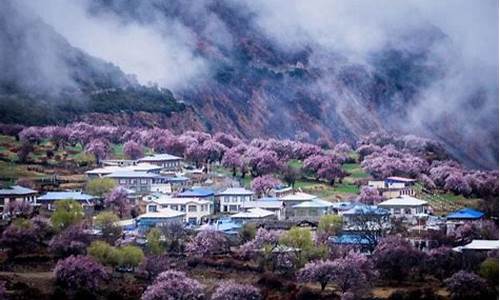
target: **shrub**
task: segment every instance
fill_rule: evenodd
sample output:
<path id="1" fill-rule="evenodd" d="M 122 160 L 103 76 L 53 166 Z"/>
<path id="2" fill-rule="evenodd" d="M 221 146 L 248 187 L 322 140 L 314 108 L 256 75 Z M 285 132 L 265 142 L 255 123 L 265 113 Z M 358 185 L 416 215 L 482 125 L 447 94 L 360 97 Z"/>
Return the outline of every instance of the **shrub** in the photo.
<path id="1" fill-rule="evenodd" d="M 75 224 L 81 221 L 84 215 L 84 213 L 81 204 L 74 200 L 63 200 L 55 202 L 55 212 L 52 214 L 51 219 L 52 224 L 56 230 L 62 230 L 73 224 Z"/>
<path id="2" fill-rule="evenodd" d="M 70 289 L 90 291 L 94 291 L 99 289 L 101 285 L 108 277 L 104 267 L 89 257 L 85 256 L 71 256 L 63 260 L 59 260 L 54 270 L 57 283 Z"/>
<path id="3" fill-rule="evenodd" d="M 89 234 L 85 233 L 81 225 L 75 224 L 77 225 L 72 225 L 67 228 L 54 237 L 52 239 L 49 244 L 49 248 L 50 252 L 57 256 L 66 257 L 72 255 L 85 255 L 86 249 L 90 243 L 91 238 Z"/>
<path id="4" fill-rule="evenodd" d="M 170 270 L 159 274 L 154 283 L 148 287 L 141 297 L 142 300 L 168 300 L 172 299 L 195 300 L 200 300 L 205 298 L 201 284 L 197 281 L 186 276 L 184 272 Z"/>
<path id="5" fill-rule="evenodd" d="M 262 299 L 258 289 L 251 285 L 245 284 L 239 284 L 233 281 L 226 281 L 219 284 L 211 298 L 213 300 L 242 300 L 246 299 L 251 300 L 257 300 Z"/>
<path id="6" fill-rule="evenodd" d="M 188 254 L 193 255 L 203 256 L 208 255 L 212 255 L 226 253 L 229 249 L 229 243 L 227 239 L 223 233 L 217 231 L 211 230 L 205 230 L 199 232 L 186 246 L 186 250 Z"/>
<path id="7" fill-rule="evenodd" d="M 476 274 L 463 271 L 459 271 L 445 281 L 447 287 L 451 294 L 451 299 L 472 299 L 476 298 L 480 299 L 487 287 L 485 280 L 480 277 Z"/>

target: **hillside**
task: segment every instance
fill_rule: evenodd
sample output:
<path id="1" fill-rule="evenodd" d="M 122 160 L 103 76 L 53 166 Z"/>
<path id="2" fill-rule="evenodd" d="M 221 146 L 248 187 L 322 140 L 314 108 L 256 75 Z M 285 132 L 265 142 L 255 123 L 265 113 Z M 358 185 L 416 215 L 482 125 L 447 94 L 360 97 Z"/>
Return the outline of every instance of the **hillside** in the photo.
<path id="1" fill-rule="evenodd" d="M 73 47 L 60 35 L 49 26 L 36 17 L 5 1 L 0 4 L 2 13 L 0 20 L 0 68 L 5 71 L 0 74 L 0 120 L 7 123 L 36 124 L 65 123 L 79 118 L 83 115 L 92 113 L 103 114 L 113 114 L 142 112 L 162 115 L 164 119 L 170 117 L 172 113 L 184 112 L 187 106 L 177 101 L 169 90 L 156 87 L 146 87 L 138 84 L 134 76 L 125 74 L 117 66 L 89 55 L 79 49 Z"/>
<path id="2" fill-rule="evenodd" d="M 450 99 L 439 98 L 430 105 L 425 95 L 448 83 L 450 68 L 442 57 L 436 56 L 435 48 L 444 49 L 453 60 L 453 46 L 448 36 L 432 24 L 421 25 L 399 37 L 397 45 L 391 44 L 368 54 L 364 62 L 353 61 L 345 54 L 314 43 L 285 47 L 259 25 L 257 12 L 245 5 L 227 1 L 205 1 L 199 5 L 187 5 L 180 1 L 135 1 L 95 1 L 87 10 L 90 15 L 104 17 L 112 16 L 124 24 L 140 24 L 146 28 L 159 28 L 162 34 L 172 33 L 168 24 L 179 24 L 193 36 L 195 49 L 192 55 L 209 65 L 210 72 L 172 90 L 175 97 L 188 105 L 186 117 L 181 113 L 172 121 L 169 113 L 184 111 L 185 105 L 177 102 L 169 90 L 140 86 L 132 77 L 124 74 L 117 67 L 87 55 L 83 51 L 74 48 L 51 28 L 36 20 L 30 25 L 11 20 L 15 13 L 7 14 L 2 20 L 7 26 L 2 26 L 2 44 L 7 43 L 6 49 L 26 49 L 39 52 L 30 58 L 52 57 L 57 66 L 57 77 L 52 72 L 54 63 L 45 59 L 25 60 L 22 53 L 2 51 L 2 62 L 7 64 L 3 69 L 14 69 L 27 76 L 2 78 L 0 121 L 39 124 L 70 120 L 77 118 L 101 123 L 166 126 L 176 130 L 176 126 L 234 133 L 245 138 L 261 137 L 302 138 L 312 141 L 322 138 L 339 141 L 353 142 L 372 131 L 379 130 L 401 134 L 413 133 L 440 140 L 452 155 L 469 166 L 493 169 L 498 165 L 498 105 L 491 102 L 489 91 L 472 85 L 463 95 L 450 95 L 444 90 L 430 96 Z M 48 38 L 50 47 L 31 47 L 44 42 L 43 37 Z M 20 68 L 7 65 L 24 61 Z M 25 39 L 13 38 L 25 35 Z M 484 123 L 493 124 L 485 128 Z"/>

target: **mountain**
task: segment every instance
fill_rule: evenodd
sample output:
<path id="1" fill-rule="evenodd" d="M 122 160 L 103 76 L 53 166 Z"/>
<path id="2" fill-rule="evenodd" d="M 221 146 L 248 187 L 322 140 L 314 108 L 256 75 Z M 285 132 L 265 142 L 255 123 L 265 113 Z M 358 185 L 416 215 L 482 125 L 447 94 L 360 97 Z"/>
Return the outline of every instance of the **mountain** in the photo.
<path id="1" fill-rule="evenodd" d="M 361 62 L 352 60 L 349 54 L 312 41 L 287 47 L 264 29 L 258 20 L 259 15 L 246 4 L 233 1 L 203 1 L 188 5 L 184 1 L 142 0 L 119 1 L 101 0 L 90 2 L 86 13 L 97 18 L 118 20 L 124 27 L 130 24 L 153 28 L 163 34 L 170 34 L 176 23 L 192 36 L 193 56 L 207 64 L 211 72 L 170 91 L 141 85 L 131 76 L 126 75 L 117 67 L 74 48 L 51 28 L 37 19 L 20 24 L 22 18 L 13 18 L 14 13 L 3 13 L 0 31 L 0 45 L 9 45 L 1 49 L 23 49 L 21 52 L 0 50 L 3 70 L 16 70 L 17 77 L 1 75 L 0 122 L 42 123 L 80 119 L 104 123 L 126 123 L 184 128 L 203 128 L 213 131 L 231 132 L 247 138 L 270 136 L 285 138 L 303 138 L 314 141 L 320 137 L 351 142 L 374 130 L 424 135 L 441 141 L 455 157 L 471 167 L 498 168 L 498 104 L 491 106 L 488 91 L 473 86 L 457 100 L 438 99 L 429 105 L 428 94 L 449 81 L 449 65 L 435 54 L 438 47 L 451 56 L 451 41 L 445 33 L 432 24 L 423 24 L 399 36 L 397 42 L 368 53 Z M 49 113 L 27 113 L 27 107 L 49 107 Z M 44 58 L 52 56 L 60 66 Z M 25 55 L 23 51 L 33 51 L 37 55 Z"/>
<path id="2" fill-rule="evenodd" d="M 107 119 L 100 114 L 137 115 L 126 123 L 139 123 L 135 125 L 154 125 L 146 119 L 155 119 L 159 125 L 174 114 L 187 114 L 191 120 L 194 114 L 191 108 L 177 101 L 169 90 L 143 86 L 138 83 L 134 76 L 125 74 L 117 66 L 87 54 L 81 50 L 71 46 L 63 37 L 37 17 L 21 9 L 11 2 L 3 1 L 0 5 L 0 66 L 2 71 L 0 75 L 0 121 L 8 123 L 18 123 L 30 125 L 71 122 L 88 115 L 96 119 Z"/>

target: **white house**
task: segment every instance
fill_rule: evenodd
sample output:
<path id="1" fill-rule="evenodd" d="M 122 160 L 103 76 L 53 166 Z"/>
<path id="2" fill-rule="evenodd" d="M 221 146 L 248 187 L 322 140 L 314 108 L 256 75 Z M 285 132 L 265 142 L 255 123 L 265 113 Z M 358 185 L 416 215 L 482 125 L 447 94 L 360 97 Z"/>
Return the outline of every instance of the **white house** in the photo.
<path id="1" fill-rule="evenodd" d="M 252 208 L 247 211 L 236 213 L 238 214 L 231 215 L 231 219 L 236 220 L 248 221 L 251 220 L 276 219 L 276 215 L 271 211 L 260 208 Z"/>
<path id="2" fill-rule="evenodd" d="M 294 218 L 311 218 L 315 219 L 319 218 L 324 215 L 331 214 L 333 211 L 334 204 L 328 201 L 317 198 L 311 200 L 299 203 L 293 206 L 294 214 Z"/>
<path id="3" fill-rule="evenodd" d="M 184 222 L 186 213 L 184 212 L 176 211 L 171 209 L 165 208 L 166 209 L 161 209 L 155 212 L 147 212 L 140 215 L 136 218 L 138 226 L 140 230 L 146 230 L 152 227 L 164 225 L 173 222 Z"/>
<path id="4" fill-rule="evenodd" d="M 85 172 L 85 173 L 89 179 L 100 178 L 113 173 L 118 172 L 123 172 L 127 171 L 136 172 L 145 172 L 150 173 L 159 174 L 162 168 L 154 164 L 146 163 L 136 163 L 138 164 L 122 165 L 111 165 L 93 169 Z"/>
<path id="5" fill-rule="evenodd" d="M 264 209 L 273 212 L 276 216 L 278 220 L 282 220 L 284 217 L 284 203 L 276 198 L 262 198 L 255 201 L 244 202 L 241 206 L 241 210 L 244 211 L 248 211 L 249 209 L 258 208 Z"/>
<path id="6" fill-rule="evenodd" d="M 198 198 L 185 198 L 173 197 L 163 194 L 151 194 L 146 197 L 146 201 L 149 202 L 146 207 L 146 212 L 153 212 L 168 208 L 169 209 L 185 213 L 185 222 L 193 224 L 200 224 L 203 218 L 212 214 L 213 214 L 214 208 L 212 201 Z"/>
<path id="7" fill-rule="evenodd" d="M 402 217 L 408 220 L 413 221 L 417 217 L 428 213 L 428 203 L 427 201 L 408 196 L 401 196 L 403 197 L 394 198 L 384 201 L 378 204 L 378 207 L 387 209 L 393 217 Z"/>
<path id="8" fill-rule="evenodd" d="M 310 201 L 314 199 L 319 198 L 317 196 L 301 192 L 295 192 L 297 193 L 289 194 L 287 195 L 279 198 L 279 200 L 283 201 L 283 202 L 285 206 L 285 214 L 286 218 L 293 217 L 294 215 L 294 211 L 293 206 L 299 204 L 303 202 Z"/>
<path id="9" fill-rule="evenodd" d="M 7 188 L 0 189 L 0 208 L 2 212 L 8 204 L 12 202 L 28 202 L 34 205 L 38 191 L 23 187 L 18 185 L 14 185 Z"/>
<path id="10" fill-rule="evenodd" d="M 382 181 L 369 181 L 367 186 L 373 187 L 378 189 L 382 196 L 386 199 L 393 198 L 406 195 L 407 196 L 415 196 L 415 191 L 413 187 L 416 181 L 415 179 L 394 176 L 392 177 L 388 177 Z"/>
<path id="11" fill-rule="evenodd" d="M 138 162 L 154 164 L 155 165 L 162 167 L 163 170 L 169 171 L 173 171 L 180 170 L 181 168 L 181 164 L 183 159 L 180 157 L 169 154 L 155 154 L 153 155 L 145 156 L 145 157 L 138 159 Z"/>
<path id="12" fill-rule="evenodd" d="M 247 202 L 252 201 L 254 193 L 251 191 L 244 188 L 236 187 L 238 188 L 228 188 L 221 192 L 217 193 L 216 198 L 217 203 L 218 201 L 219 210 L 224 213 L 227 212 L 234 213 L 239 212 L 243 203 Z"/>
<path id="13" fill-rule="evenodd" d="M 486 251 L 499 250 L 499 240 L 472 240 L 472 242 L 466 245 L 453 248 L 453 250 L 458 252 L 467 251 Z"/>

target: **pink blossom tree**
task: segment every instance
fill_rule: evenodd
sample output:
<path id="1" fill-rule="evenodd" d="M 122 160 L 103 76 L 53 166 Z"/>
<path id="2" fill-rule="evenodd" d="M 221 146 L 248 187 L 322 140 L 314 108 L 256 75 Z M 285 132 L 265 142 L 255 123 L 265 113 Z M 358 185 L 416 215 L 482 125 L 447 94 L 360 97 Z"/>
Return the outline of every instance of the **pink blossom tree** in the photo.
<path id="1" fill-rule="evenodd" d="M 390 237 L 384 238 L 376 247 L 373 254 L 373 260 L 376 267 L 381 273 L 386 278 L 398 280 L 400 281 L 405 279 L 420 263 L 424 257 L 423 253 L 415 248 L 407 241 L 399 237 L 391 236 Z"/>
<path id="2" fill-rule="evenodd" d="M 128 200 L 128 193 L 126 189 L 120 186 L 116 186 L 106 197 L 104 203 L 106 207 L 109 207 L 116 211 L 120 218 L 122 218 L 130 212 L 130 204 Z"/>
<path id="3" fill-rule="evenodd" d="M 144 150 L 142 146 L 138 143 L 134 141 L 130 140 L 123 145 L 123 151 L 124 155 L 130 159 L 135 160 L 142 157 L 144 154 Z"/>
<path id="4" fill-rule="evenodd" d="M 261 296 L 259 290 L 253 286 L 248 284 L 240 284 L 233 281 L 224 281 L 218 285 L 213 294 L 211 298 L 213 300 L 235 300 L 237 299 L 260 300 Z"/>
<path id="5" fill-rule="evenodd" d="M 444 184 L 444 189 L 452 192 L 456 194 L 461 194 L 466 196 L 471 194 L 472 190 L 469 184 L 462 174 L 458 173 L 453 173 L 446 177 Z"/>
<path id="6" fill-rule="evenodd" d="M 88 256 L 71 256 L 63 260 L 59 260 L 54 270 L 54 273 L 57 283 L 69 289 L 93 292 L 100 289 L 103 283 L 108 279 L 108 275 L 103 266 L 98 263 Z"/>
<path id="7" fill-rule="evenodd" d="M 205 298 L 202 285 L 196 280 L 190 278 L 183 272 L 171 270 L 159 274 L 153 284 L 147 287 L 140 300 L 168 300 L 172 299 L 195 300 L 201 300 Z"/>
<path id="8" fill-rule="evenodd" d="M 252 190 L 256 193 L 257 197 L 262 197 L 260 196 L 267 195 L 276 185 L 280 184 L 278 183 L 280 182 L 271 175 L 262 175 L 264 176 L 255 177 L 251 182 L 251 186 Z"/>
<path id="9" fill-rule="evenodd" d="M 246 154 L 248 161 L 248 165 L 250 169 L 251 174 L 255 177 L 264 175 L 279 171 L 283 166 L 283 164 L 280 160 L 276 152 L 269 150 L 254 149 L 249 150 Z"/>
<path id="10" fill-rule="evenodd" d="M 94 155 L 97 164 L 99 164 L 101 159 L 103 159 L 106 157 L 108 150 L 108 143 L 101 139 L 93 139 L 95 140 L 91 140 L 89 144 L 85 147 L 85 152 Z"/>
<path id="11" fill-rule="evenodd" d="M 186 244 L 186 251 L 189 255 L 200 256 L 206 256 L 226 253 L 229 249 L 229 244 L 227 239 L 222 232 L 217 231 L 213 230 L 204 230 L 199 232 L 192 240 Z"/>
<path id="12" fill-rule="evenodd" d="M 220 132 L 214 134 L 213 139 L 217 142 L 222 144 L 228 148 L 231 148 L 241 143 L 241 140 L 238 138 L 232 135 Z"/>
<path id="13" fill-rule="evenodd" d="M 487 282 L 476 274 L 464 271 L 459 271 L 445 281 L 446 286 L 450 292 L 452 299 L 480 299 L 484 296 L 484 292 L 488 289 Z"/>
<path id="14" fill-rule="evenodd" d="M 362 186 L 361 189 L 360 194 L 357 199 L 360 203 L 371 205 L 376 204 L 380 202 L 384 199 L 376 188 L 367 186 Z"/>
<path id="15" fill-rule="evenodd" d="M 203 150 L 206 154 L 206 159 L 209 163 L 212 162 L 221 162 L 222 159 L 224 154 L 227 149 L 228 148 L 224 145 L 211 139 L 207 139 L 202 145 Z"/>
<path id="16" fill-rule="evenodd" d="M 320 261 L 312 262 L 307 264 L 298 272 L 297 277 L 299 281 L 306 282 L 319 282 L 322 290 L 330 283 L 333 283 L 339 289 L 342 294 L 348 292 L 358 294 L 369 285 L 369 282 L 377 275 L 367 258 L 360 255 L 351 253 L 347 257 L 334 260 Z"/>
<path id="17" fill-rule="evenodd" d="M 265 247 L 269 247 L 273 248 L 277 246 L 279 242 L 280 232 L 275 230 L 268 230 L 260 227 L 257 231 L 254 239 L 245 243 L 245 244 L 241 245 L 237 252 L 239 256 L 246 259 L 254 257 Z"/>
<path id="18" fill-rule="evenodd" d="M 84 255 L 86 252 L 86 248 L 90 245 L 91 241 L 91 237 L 88 233 L 84 231 L 82 226 L 80 224 L 76 224 L 70 226 L 52 238 L 49 244 L 49 251 L 56 256 L 65 257 L 72 255 Z"/>
<path id="19" fill-rule="evenodd" d="M 237 169 L 241 167 L 243 163 L 243 159 L 241 154 L 235 148 L 231 148 L 225 152 L 222 161 L 222 165 L 228 168 L 231 168 L 233 173 L 233 177 L 237 176 L 236 175 Z"/>

